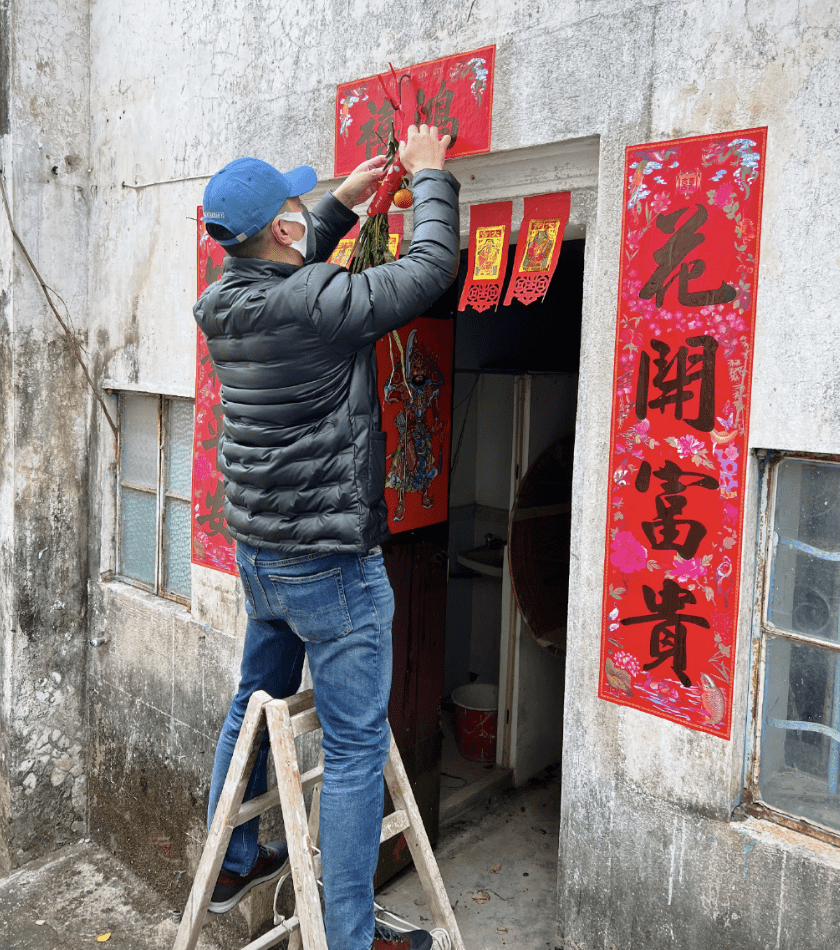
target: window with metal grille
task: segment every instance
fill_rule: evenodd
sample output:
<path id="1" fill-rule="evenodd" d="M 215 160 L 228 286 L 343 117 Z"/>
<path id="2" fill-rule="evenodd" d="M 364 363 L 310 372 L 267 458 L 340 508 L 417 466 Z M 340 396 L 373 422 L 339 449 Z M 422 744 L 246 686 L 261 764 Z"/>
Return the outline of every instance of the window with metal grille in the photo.
<path id="1" fill-rule="evenodd" d="M 193 426 L 193 401 L 154 395 L 121 393 L 119 397 L 120 415 L 118 573 L 123 580 L 188 605 L 190 596 L 190 503 Z"/>
<path id="2" fill-rule="evenodd" d="M 749 768 L 747 798 L 748 808 L 805 830 L 823 831 L 840 843 L 840 578 L 840 460 L 814 457 L 775 456 L 763 460 L 762 501 L 766 515 L 764 523 L 764 594 L 756 658 L 760 674 L 755 698 L 756 730 Z"/>

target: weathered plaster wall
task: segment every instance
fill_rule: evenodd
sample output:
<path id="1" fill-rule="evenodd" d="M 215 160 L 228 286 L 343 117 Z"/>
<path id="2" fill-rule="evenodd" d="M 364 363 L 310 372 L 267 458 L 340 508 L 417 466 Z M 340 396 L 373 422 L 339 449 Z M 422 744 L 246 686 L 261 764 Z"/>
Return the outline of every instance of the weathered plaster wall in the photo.
<path id="1" fill-rule="evenodd" d="M 0 295 L 0 568 L 0 596 L 2 680 L 0 718 L 4 759 L 0 779 L 0 870 L 53 849 L 84 834 L 86 811 L 84 712 L 84 664 L 87 627 L 87 446 L 90 429 L 89 396 L 74 357 L 21 253 L 13 246 L 3 211 Z M 9 1 L 0 8 L 0 100 L 0 162 L 17 230 L 48 284 L 61 298 L 59 304 L 83 347 L 86 340 L 87 303 L 88 191 L 88 13 L 86 4 L 71 4 L 60 0 L 34 5 Z"/>
<path id="2" fill-rule="evenodd" d="M 493 42 L 498 44 L 493 143 L 496 153 L 599 135 L 600 159 L 597 201 L 587 234 L 585 317 L 579 401 L 572 586 L 573 648 L 568 657 L 559 907 L 565 946 L 627 950 L 681 945 L 690 949 L 792 947 L 798 930 L 811 948 L 826 946 L 838 923 L 836 864 L 809 842 L 787 841 L 727 821 L 740 790 L 743 736 L 726 743 L 596 700 L 609 415 L 624 147 L 637 142 L 767 124 L 769 135 L 752 428 L 753 445 L 839 451 L 838 366 L 823 356 L 837 334 L 832 299 L 839 264 L 832 252 L 837 201 L 837 3 L 811 0 L 756 3 L 700 0 L 445 0 L 424 4 L 363 0 L 274 7 L 248 0 L 123 4 L 115 0 L 94 0 L 91 10 L 90 318 L 98 371 L 116 386 L 187 395 L 192 391 L 195 210 L 204 180 L 131 189 L 123 186 L 205 175 L 244 152 L 287 166 L 306 161 L 329 178 L 333 143 L 332 107 L 335 83 L 376 72 L 388 62 L 411 63 Z M 113 566 L 113 513 L 106 502 L 96 533 L 92 635 L 110 638 L 90 662 L 95 793 L 98 828 L 106 835 L 128 810 L 138 853 L 153 874 L 148 828 L 170 788 L 183 805 L 178 824 L 195 829 L 210 747 L 235 670 L 241 620 L 232 579 L 194 569 L 192 615 L 138 600 L 118 584 L 99 585 L 97 570 Z M 113 497 L 112 453 L 105 430 L 94 454 L 97 484 Z M 739 652 L 735 723 L 746 720 L 747 654 Z M 47 195 L 35 142 L 29 142 L 25 167 Z M 33 210 L 37 241 L 58 243 L 40 211 Z M 806 894 L 818 879 L 826 904 L 816 916 Z M 744 590 L 749 592 L 751 526 L 748 518 Z M 742 642 L 749 633 L 749 595 L 744 598 Z M 173 843 L 179 862 L 189 849 L 183 839 Z M 75 221 L 72 207 L 62 206 L 61 223 Z"/>
<path id="3" fill-rule="evenodd" d="M 801 836 L 772 834 L 763 824 L 729 822 L 728 817 L 741 792 L 756 514 L 754 465 L 750 470 L 732 742 L 724 743 L 629 710 L 622 710 L 596 699 L 609 423 L 609 375 L 599 368 L 611 365 L 616 301 L 622 147 L 633 142 L 767 124 L 769 132 L 754 374 L 751 444 L 838 453 L 837 364 L 814 356 L 831 348 L 839 325 L 830 298 L 838 277 L 833 222 L 839 200 L 833 174 L 838 158 L 835 88 L 838 78 L 836 3 L 756 4 L 663 3 L 649 6 L 650 30 L 633 38 L 617 29 L 606 39 L 599 19 L 589 24 L 589 43 L 597 49 L 583 60 L 605 63 L 603 55 L 616 40 L 633 56 L 632 76 L 615 66 L 625 57 L 611 57 L 615 82 L 646 90 L 642 111 L 635 113 L 630 95 L 617 135 L 603 133 L 597 243 L 588 242 L 589 319 L 585 328 L 579 409 L 572 586 L 574 623 L 580 647 L 568 657 L 559 887 L 560 931 L 568 948 L 835 947 L 838 922 L 836 854 Z M 573 43 L 556 50 L 561 63 L 573 60 Z"/>

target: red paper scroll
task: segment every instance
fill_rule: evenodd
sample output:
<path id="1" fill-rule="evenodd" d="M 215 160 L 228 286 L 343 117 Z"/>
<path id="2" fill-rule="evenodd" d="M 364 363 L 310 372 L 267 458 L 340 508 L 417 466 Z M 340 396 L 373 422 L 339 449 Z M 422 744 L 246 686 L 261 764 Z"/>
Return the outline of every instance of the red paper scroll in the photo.
<path id="1" fill-rule="evenodd" d="M 479 312 L 497 307 L 501 297 L 503 283 L 505 278 L 511 229 L 512 201 L 471 206 L 470 212 L 470 235 L 467 274 L 459 305 L 459 311 L 464 311 L 467 304 Z"/>
<path id="2" fill-rule="evenodd" d="M 366 159 L 385 152 L 394 124 L 394 110 L 389 98 L 402 103 L 402 112 L 398 115 L 396 133 L 399 138 L 409 124 L 432 123 L 454 139 L 448 153 L 449 158 L 490 152 L 495 46 L 488 47 L 382 74 L 338 85 L 336 96 L 335 139 L 335 176 L 346 175 Z"/>
<path id="3" fill-rule="evenodd" d="M 562 192 L 524 198 L 524 217 L 520 228 L 513 270 L 503 305 L 508 306 L 514 298 L 527 305 L 545 296 L 557 265 L 570 209 L 570 192 Z"/>
<path id="4" fill-rule="evenodd" d="M 208 352 L 204 335 L 197 329 L 196 383 L 195 388 L 195 423 L 193 449 L 191 552 L 192 563 L 236 574 L 235 544 L 228 531 L 223 513 L 224 495 L 223 479 L 216 467 L 217 446 L 223 418 L 220 401 L 220 384 Z M 197 212 L 198 226 L 198 294 L 221 276 L 224 257 L 223 248 L 208 236 L 204 228 L 202 210 L 200 205 Z"/>
<path id="5" fill-rule="evenodd" d="M 379 340 L 376 347 L 379 392 L 382 408 L 382 427 L 386 435 L 386 496 L 389 529 L 396 533 L 445 521 L 448 516 L 448 496 L 454 332 L 454 321 L 420 317 L 407 326 Z"/>
<path id="6" fill-rule="evenodd" d="M 766 129 L 756 129 L 627 148 L 613 403 L 607 548 L 605 558 L 604 609 L 599 696 L 729 740 L 731 729 L 731 702 L 738 610 L 746 456 Z"/>

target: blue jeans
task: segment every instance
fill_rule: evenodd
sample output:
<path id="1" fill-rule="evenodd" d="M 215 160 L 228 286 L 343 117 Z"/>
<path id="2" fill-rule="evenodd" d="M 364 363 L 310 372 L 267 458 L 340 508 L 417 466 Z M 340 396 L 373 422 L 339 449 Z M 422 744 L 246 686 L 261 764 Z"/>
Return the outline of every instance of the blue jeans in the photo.
<path id="1" fill-rule="evenodd" d="M 383 767 L 388 756 L 390 732 L 386 717 L 391 684 L 393 596 L 379 547 L 366 554 L 291 555 L 238 543 L 237 561 L 245 592 L 248 617 L 239 684 L 217 743 L 208 808 L 208 826 L 212 822 L 251 693 L 261 688 L 277 699 L 293 695 L 300 686 L 304 652 L 309 659 L 317 711 L 323 728 L 324 773 L 320 818 L 327 942 L 331 950 L 370 950 L 373 940 L 373 888 L 384 803 Z M 230 872 L 248 874 L 258 857 L 258 818 L 234 830 L 223 864 Z M 266 733 L 244 796 L 246 800 L 265 792 L 269 745 Z"/>

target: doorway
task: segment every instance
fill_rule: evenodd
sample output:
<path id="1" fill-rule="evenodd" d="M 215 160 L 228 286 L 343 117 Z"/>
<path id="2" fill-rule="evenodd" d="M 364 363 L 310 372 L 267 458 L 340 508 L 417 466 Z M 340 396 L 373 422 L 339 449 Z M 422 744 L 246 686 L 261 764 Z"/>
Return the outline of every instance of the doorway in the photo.
<path id="1" fill-rule="evenodd" d="M 440 796 L 442 825 L 510 784 L 519 785 L 561 757 L 565 662 L 563 649 L 545 650 L 532 635 L 519 610 L 511 580 L 508 546 L 511 513 L 518 489 L 530 466 L 559 439 L 573 440 L 580 359 L 584 240 L 565 240 L 553 279 L 545 298 L 528 306 L 518 303 L 479 314 L 474 311 L 455 312 L 455 344 L 444 682 L 441 722 L 443 737 Z M 497 688 L 498 708 L 496 752 L 488 763 L 487 745 L 464 740 L 463 723 L 473 724 L 460 702 L 464 695 L 480 695 L 475 687 Z M 534 550 L 524 570 L 542 570 L 540 551 Z M 459 300 L 468 261 L 463 250 L 459 282 Z M 515 255 L 509 254 L 509 273 Z"/>

